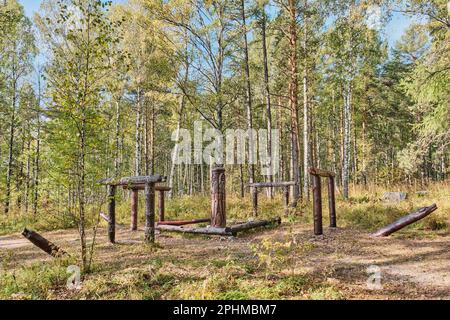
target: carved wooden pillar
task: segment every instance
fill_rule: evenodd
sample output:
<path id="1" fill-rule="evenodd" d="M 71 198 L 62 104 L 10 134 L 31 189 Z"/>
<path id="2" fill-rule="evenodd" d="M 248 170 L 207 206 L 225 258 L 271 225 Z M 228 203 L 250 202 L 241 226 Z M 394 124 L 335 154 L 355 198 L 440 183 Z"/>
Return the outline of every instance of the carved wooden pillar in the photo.
<path id="1" fill-rule="evenodd" d="M 109 241 L 112 243 L 115 243 L 115 200 L 116 186 L 110 185 L 108 185 L 108 211 L 109 215 L 108 230 Z"/>
<path id="2" fill-rule="evenodd" d="M 211 227 L 224 228 L 226 227 L 226 204 L 225 181 L 225 169 L 222 167 L 217 167 L 212 170 L 211 181 Z"/>

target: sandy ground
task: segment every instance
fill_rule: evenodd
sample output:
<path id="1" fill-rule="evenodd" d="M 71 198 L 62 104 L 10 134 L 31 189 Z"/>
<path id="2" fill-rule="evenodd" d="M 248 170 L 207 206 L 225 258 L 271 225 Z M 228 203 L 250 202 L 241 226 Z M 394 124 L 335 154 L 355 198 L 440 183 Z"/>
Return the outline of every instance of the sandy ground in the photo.
<path id="1" fill-rule="evenodd" d="M 312 274 L 319 274 L 338 287 L 350 298 L 399 299 L 450 299 L 450 234 L 439 235 L 432 232 L 421 239 L 407 237 L 403 234 L 387 238 L 370 238 L 367 233 L 349 229 L 325 230 L 325 235 L 318 237 L 312 235 L 311 226 L 299 225 L 282 225 L 278 228 L 261 230 L 229 239 L 217 237 L 206 238 L 202 237 L 183 237 L 166 234 L 157 234 L 157 239 L 165 255 L 173 259 L 181 260 L 185 258 L 203 260 L 212 259 L 226 255 L 243 258 L 252 258 L 251 245 L 268 238 L 272 241 L 284 241 L 290 237 L 297 243 L 312 243 L 314 247 L 296 262 L 296 267 Z M 149 257 L 136 255 L 131 249 L 142 242 L 143 230 L 132 232 L 120 225 L 117 229 L 117 245 L 111 245 L 107 242 L 106 229 L 102 227 L 98 232 L 98 241 L 97 258 L 104 263 L 120 263 L 121 268 L 129 268 L 140 264 Z M 0 257 L 10 256 L 7 269 L 17 268 L 25 264 L 52 259 L 33 245 L 20 235 L 0 236 Z M 42 233 L 45 237 L 66 249 L 75 251 L 79 241 L 77 230 L 58 231 Z M 369 288 L 367 282 L 370 275 L 380 279 L 379 286 Z"/>

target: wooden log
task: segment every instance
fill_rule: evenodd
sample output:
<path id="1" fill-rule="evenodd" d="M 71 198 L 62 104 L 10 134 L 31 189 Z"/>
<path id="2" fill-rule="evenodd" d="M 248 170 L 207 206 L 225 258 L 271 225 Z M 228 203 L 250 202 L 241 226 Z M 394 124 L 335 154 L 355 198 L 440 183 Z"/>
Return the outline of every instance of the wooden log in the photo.
<path id="1" fill-rule="evenodd" d="M 409 225 L 426 217 L 436 210 L 438 205 L 434 204 L 428 207 L 421 208 L 409 214 L 382 228 L 377 231 L 370 236 L 374 237 L 385 237 Z"/>
<path id="2" fill-rule="evenodd" d="M 233 233 L 232 233 L 230 228 L 220 228 L 210 227 L 192 228 L 188 228 L 180 226 L 166 225 L 158 225 L 156 228 L 157 230 L 169 232 L 177 232 L 181 233 L 198 234 L 212 235 L 229 236 L 233 236 Z"/>
<path id="3" fill-rule="evenodd" d="M 138 193 L 139 193 L 137 189 L 133 188 L 131 191 L 131 218 L 130 227 L 131 231 L 136 231 L 138 228 Z"/>
<path id="4" fill-rule="evenodd" d="M 109 178 L 103 179 L 99 181 L 100 184 L 109 185 L 120 186 L 124 186 L 129 185 L 127 186 L 133 187 L 133 185 L 144 185 L 148 183 L 152 183 L 165 182 L 167 178 L 167 177 L 159 175 L 153 175 L 151 176 L 138 176 L 124 177 L 117 179 L 113 178 Z"/>
<path id="5" fill-rule="evenodd" d="M 329 177 L 328 180 L 328 199 L 329 211 L 330 227 L 332 228 L 336 228 L 337 226 L 336 216 L 335 201 L 335 188 L 334 177 Z"/>
<path id="6" fill-rule="evenodd" d="M 287 186 L 285 187 L 284 188 L 284 213 L 286 217 L 289 213 L 289 187 Z"/>
<path id="7" fill-rule="evenodd" d="M 180 226 L 192 224 L 205 223 L 210 223 L 210 218 L 206 218 L 204 219 L 198 219 L 188 220 L 170 221 L 161 221 L 157 224 L 160 225 L 169 225 Z"/>
<path id="8" fill-rule="evenodd" d="M 316 175 L 313 175 L 313 207 L 314 227 L 314 231 L 315 235 L 322 235 L 323 233 L 322 220 L 322 209 L 321 188 L 321 183 L 320 176 Z"/>
<path id="9" fill-rule="evenodd" d="M 36 246 L 48 254 L 54 257 L 59 257 L 67 254 L 66 252 L 53 243 L 49 241 L 42 236 L 36 232 L 29 230 L 26 227 L 21 234 Z"/>
<path id="10" fill-rule="evenodd" d="M 230 227 L 232 233 L 235 234 L 238 232 L 240 232 L 248 230 L 259 227 L 266 226 L 272 224 L 280 224 L 281 222 L 281 218 L 277 218 L 272 220 L 267 220 L 251 221 L 244 223 L 235 225 Z"/>
<path id="11" fill-rule="evenodd" d="M 159 194 L 158 209 L 159 207 L 159 221 L 161 222 L 165 221 L 165 196 L 164 191 L 160 190 L 158 194 Z"/>
<path id="12" fill-rule="evenodd" d="M 108 235 L 110 243 L 115 243 L 115 200 L 116 186 L 112 185 L 108 185 L 108 213 L 109 217 L 108 230 Z"/>
<path id="13" fill-rule="evenodd" d="M 316 168 L 310 168 L 309 170 L 310 174 L 314 176 L 329 177 L 334 177 L 335 175 L 336 174 L 330 171 L 323 170 Z"/>
<path id="14" fill-rule="evenodd" d="M 222 167 L 216 167 L 211 172 L 211 227 L 220 228 L 226 228 L 226 204 L 225 181 L 225 169 Z"/>
<path id="15" fill-rule="evenodd" d="M 155 184 L 150 182 L 145 185 L 145 214 L 146 218 L 145 233 L 145 241 L 148 243 L 154 243 L 155 239 Z"/>
<path id="16" fill-rule="evenodd" d="M 247 184 L 248 187 L 265 188 L 282 188 L 295 185 L 297 184 L 293 181 L 289 181 L 291 182 L 280 182 L 270 183 L 266 182 L 262 183 L 255 183 Z"/>

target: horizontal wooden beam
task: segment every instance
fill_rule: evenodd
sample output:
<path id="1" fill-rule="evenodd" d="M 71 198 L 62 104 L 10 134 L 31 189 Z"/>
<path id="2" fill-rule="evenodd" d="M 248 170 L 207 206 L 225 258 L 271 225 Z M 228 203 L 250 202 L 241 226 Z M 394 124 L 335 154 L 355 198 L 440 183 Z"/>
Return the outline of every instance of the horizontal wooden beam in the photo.
<path id="1" fill-rule="evenodd" d="M 224 228 L 206 227 L 192 228 L 188 228 L 180 226 L 166 225 L 159 225 L 155 228 L 160 231 L 173 232 L 183 233 L 196 234 L 214 235 L 227 236 L 233 236 L 233 233 L 232 233 L 230 228 Z"/>
<path id="2" fill-rule="evenodd" d="M 132 185 L 124 185 L 123 188 L 126 189 L 144 190 L 145 188 L 145 184 L 134 184 Z M 171 190 L 171 188 L 167 186 L 163 186 L 155 185 L 155 191 L 162 191 L 167 192 Z"/>
<path id="3" fill-rule="evenodd" d="M 310 168 L 309 171 L 311 175 L 314 175 L 324 177 L 335 177 L 335 173 L 334 173 L 330 171 L 323 170 L 316 168 Z"/>
<path id="4" fill-rule="evenodd" d="M 127 185 L 129 186 L 140 185 L 144 185 L 147 183 L 152 183 L 165 182 L 167 178 L 167 177 L 159 175 L 153 175 L 151 176 L 134 176 L 130 177 L 114 178 L 108 178 L 100 180 L 99 183 L 105 185 L 123 186 Z"/>
<path id="5" fill-rule="evenodd" d="M 296 182 L 292 181 L 288 181 L 290 182 L 283 182 L 265 183 L 255 183 L 247 184 L 248 187 L 265 188 L 279 188 L 292 186 L 296 185 Z"/>

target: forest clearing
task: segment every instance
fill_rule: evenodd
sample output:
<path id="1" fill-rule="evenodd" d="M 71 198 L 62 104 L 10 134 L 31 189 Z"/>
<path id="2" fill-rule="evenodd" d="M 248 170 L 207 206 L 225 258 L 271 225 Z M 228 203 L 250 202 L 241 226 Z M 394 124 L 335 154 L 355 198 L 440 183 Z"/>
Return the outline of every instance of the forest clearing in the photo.
<path id="1" fill-rule="evenodd" d="M 76 0 L 4 0 L 0 2 L 0 300 L 368 300 L 450 300 L 450 2 L 442 0 Z"/>
<path id="2" fill-rule="evenodd" d="M 73 257 L 54 259 L 31 244 L 17 232 L 0 237 L 0 253 L 3 271 L 0 281 L 2 287 L 1 298 L 8 299 L 303 299 L 450 299 L 450 239 L 449 220 L 450 204 L 448 200 L 449 186 L 436 185 L 431 188 L 430 197 L 415 197 L 402 204 L 385 203 L 377 197 L 371 198 L 365 193 L 358 193 L 349 204 L 338 201 L 337 206 L 339 229 L 324 228 L 324 235 L 318 238 L 313 235 L 311 208 L 304 208 L 290 212 L 280 227 L 270 227 L 242 234 L 235 238 L 157 233 L 157 246 L 143 245 L 143 217 L 141 216 L 138 230 L 133 232 L 128 228 L 129 219 L 127 210 L 119 210 L 116 244 L 109 244 L 105 221 L 99 226 L 96 250 L 96 259 L 91 272 L 84 279 L 80 290 L 67 289 L 67 266 L 73 264 Z M 404 214 L 406 210 L 430 203 L 437 202 L 440 211 L 430 218 L 403 230 L 388 238 L 371 238 L 370 232 Z M 55 242 L 70 253 L 76 255 L 79 238 L 78 230 L 73 229 L 43 232 L 50 241 Z M 251 212 L 251 202 L 240 203 L 239 199 L 231 199 L 232 219 L 239 219 L 241 212 Z M 283 211 L 281 197 L 272 202 L 264 199 L 261 206 L 270 217 Z M 380 267 L 382 289 L 367 287 L 372 265 Z M 187 201 L 196 211 L 208 210 L 208 198 Z M 178 200 L 176 204 L 168 205 L 167 214 L 171 217 L 182 200 Z M 176 219 L 193 217 L 178 213 Z M 86 238 L 91 242 L 92 232 Z M 366 212 L 365 219 L 359 216 Z M 46 228 L 38 223 L 37 228 Z"/>

